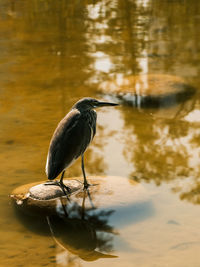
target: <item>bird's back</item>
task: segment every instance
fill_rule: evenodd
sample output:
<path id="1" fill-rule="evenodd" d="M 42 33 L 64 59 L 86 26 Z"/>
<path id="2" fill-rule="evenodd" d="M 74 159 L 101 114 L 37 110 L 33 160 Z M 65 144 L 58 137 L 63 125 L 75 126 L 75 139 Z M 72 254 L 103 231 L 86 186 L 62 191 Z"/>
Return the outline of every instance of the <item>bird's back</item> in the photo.
<path id="1" fill-rule="evenodd" d="M 54 133 L 50 143 L 46 166 L 46 172 L 49 180 L 55 179 L 63 170 L 69 166 L 82 154 L 83 154 L 90 142 L 93 138 L 96 132 L 96 112 L 92 110 L 89 110 L 81 112 L 76 109 L 72 109 L 61 121 L 58 125 Z"/>

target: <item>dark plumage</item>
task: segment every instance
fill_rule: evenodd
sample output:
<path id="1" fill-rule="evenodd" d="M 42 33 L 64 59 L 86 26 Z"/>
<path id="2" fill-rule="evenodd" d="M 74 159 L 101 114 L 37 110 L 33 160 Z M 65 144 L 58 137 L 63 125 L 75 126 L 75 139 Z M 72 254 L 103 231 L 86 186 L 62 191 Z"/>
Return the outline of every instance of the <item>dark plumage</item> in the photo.
<path id="1" fill-rule="evenodd" d="M 82 168 L 84 179 L 84 188 L 88 187 L 88 185 L 84 169 L 84 161 L 83 156 L 85 151 L 89 145 L 95 135 L 96 131 L 96 113 L 93 109 L 98 107 L 107 106 L 114 106 L 118 104 L 106 102 L 101 102 L 95 99 L 89 98 L 84 98 L 75 103 L 70 112 L 61 120 L 56 129 L 52 137 L 49 148 L 46 165 L 46 173 L 49 180 L 54 180 L 62 171 L 62 175 L 59 183 L 63 189 L 65 186 L 63 183 L 64 170 L 68 167 L 80 156 L 82 157 Z"/>

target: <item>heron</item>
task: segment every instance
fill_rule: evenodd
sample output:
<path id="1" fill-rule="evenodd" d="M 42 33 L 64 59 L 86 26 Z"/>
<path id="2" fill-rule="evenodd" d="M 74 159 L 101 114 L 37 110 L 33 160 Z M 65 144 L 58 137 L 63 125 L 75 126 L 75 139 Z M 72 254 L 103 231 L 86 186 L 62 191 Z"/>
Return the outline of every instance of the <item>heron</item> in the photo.
<path id="1" fill-rule="evenodd" d="M 84 181 L 84 189 L 88 189 L 89 183 L 87 182 L 86 175 L 84 165 L 84 153 L 96 134 L 96 123 L 97 115 L 94 109 L 99 107 L 110 106 L 117 106 L 117 103 L 105 102 L 100 101 L 92 98 L 87 97 L 80 100 L 74 104 L 70 111 L 66 115 L 59 123 L 56 128 L 51 139 L 48 152 L 46 164 L 46 174 L 49 180 L 54 180 L 61 173 L 60 181 L 55 182 L 62 188 L 63 192 L 67 191 L 70 192 L 70 190 L 63 182 L 64 175 L 67 168 L 73 164 L 75 160 L 81 156 L 81 165 Z"/>

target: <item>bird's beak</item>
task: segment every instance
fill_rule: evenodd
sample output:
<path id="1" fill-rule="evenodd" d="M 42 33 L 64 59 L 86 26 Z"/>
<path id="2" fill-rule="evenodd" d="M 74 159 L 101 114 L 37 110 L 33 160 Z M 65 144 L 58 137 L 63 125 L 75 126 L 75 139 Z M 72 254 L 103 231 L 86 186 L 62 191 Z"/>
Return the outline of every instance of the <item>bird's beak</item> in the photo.
<path id="1" fill-rule="evenodd" d="M 98 105 L 96 107 L 110 106 L 117 106 L 120 104 L 108 102 L 98 102 Z"/>

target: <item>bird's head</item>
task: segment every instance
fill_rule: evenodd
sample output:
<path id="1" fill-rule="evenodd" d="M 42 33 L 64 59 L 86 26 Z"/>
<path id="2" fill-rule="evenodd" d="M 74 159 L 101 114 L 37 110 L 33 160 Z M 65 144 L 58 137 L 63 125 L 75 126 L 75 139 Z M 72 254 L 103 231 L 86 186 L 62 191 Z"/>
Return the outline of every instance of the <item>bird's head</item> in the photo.
<path id="1" fill-rule="evenodd" d="M 114 103 L 98 101 L 98 100 L 91 98 L 87 97 L 89 98 L 84 98 L 75 103 L 76 104 L 72 107 L 75 108 L 81 111 L 88 110 L 100 107 L 107 106 L 116 106 L 119 104 Z"/>

